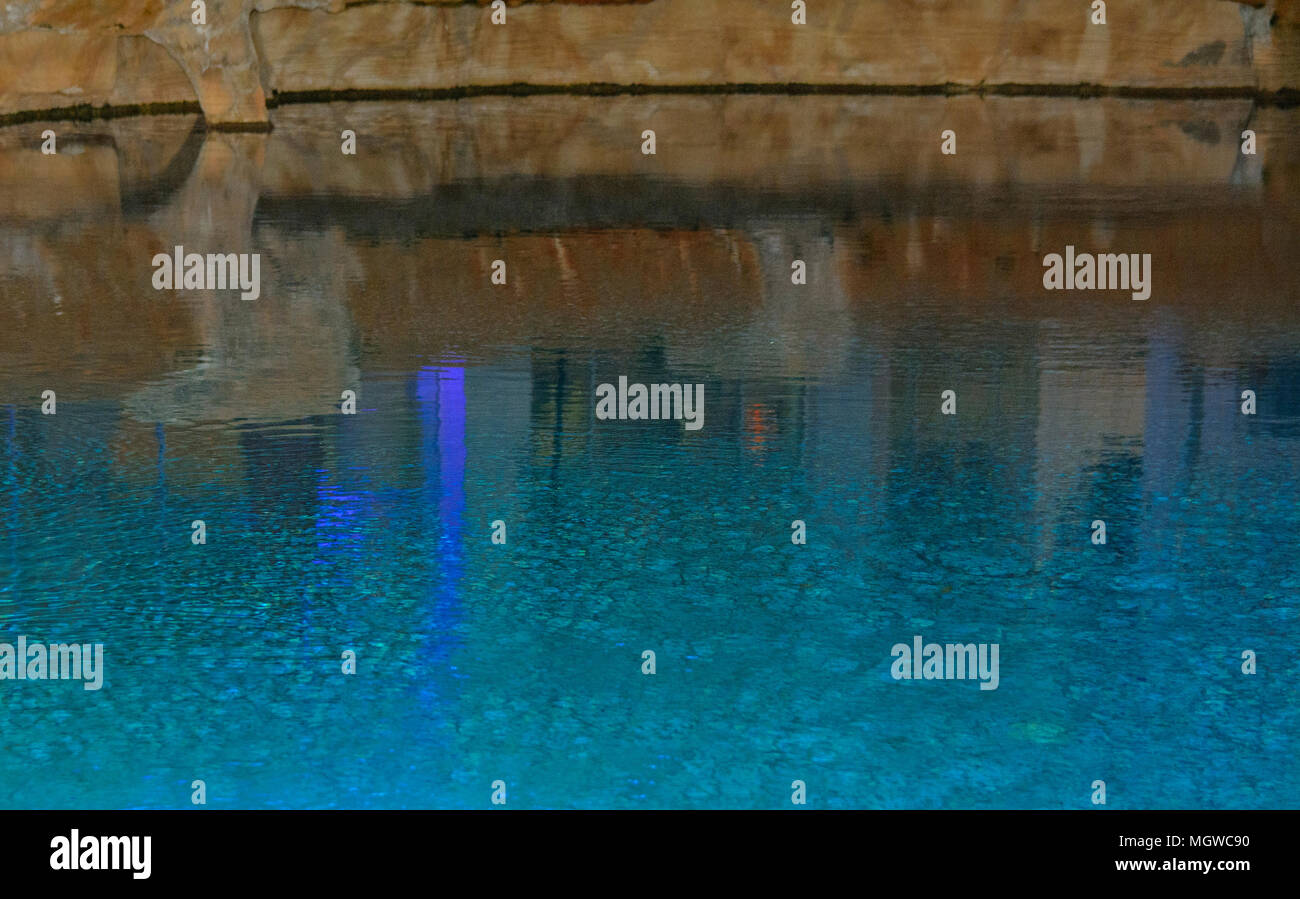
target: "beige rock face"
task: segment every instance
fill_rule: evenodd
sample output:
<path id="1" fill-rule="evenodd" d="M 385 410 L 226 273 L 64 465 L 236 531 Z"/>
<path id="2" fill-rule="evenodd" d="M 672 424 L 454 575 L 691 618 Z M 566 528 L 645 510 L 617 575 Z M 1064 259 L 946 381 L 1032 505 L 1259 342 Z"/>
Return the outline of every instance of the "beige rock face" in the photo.
<path id="1" fill-rule="evenodd" d="M 0 113 L 11 113 L 31 109 L 54 108 L 89 102 L 104 102 L 117 81 L 117 39 L 111 35 L 83 32 L 23 31 L 0 35 L 0 108 Z"/>
<path id="2" fill-rule="evenodd" d="M 492 25 L 486 4 L 381 2 L 347 5 L 341 0 L 206 0 L 206 25 L 193 24 L 191 4 L 177 0 L 15 0 L 0 13 L 0 116 L 86 104 L 200 103 L 209 125 L 258 125 L 267 123 L 267 100 L 274 92 L 429 89 L 516 84 L 557 85 L 604 83 L 662 86 L 776 83 L 863 85 L 1013 84 L 1066 86 L 1087 83 L 1133 88 L 1230 88 L 1272 91 L 1300 86 L 1300 3 L 1295 0 L 1110 0 L 1106 25 L 1091 25 L 1089 4 L 1074 0 L 824 0 L 809 5 L 807 25 L 792 25 L 789 4 L 767 0 L 644 0 L 640 2 L 528 2 L 510 4 L 506 25 Z"/>

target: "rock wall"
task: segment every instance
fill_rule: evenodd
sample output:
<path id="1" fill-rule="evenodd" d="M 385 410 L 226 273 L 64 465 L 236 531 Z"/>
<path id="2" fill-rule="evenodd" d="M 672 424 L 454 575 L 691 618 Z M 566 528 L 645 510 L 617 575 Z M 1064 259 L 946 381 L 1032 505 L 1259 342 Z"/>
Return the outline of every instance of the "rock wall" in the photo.
<path id="1" fill-rule="evenodd" d="M 510 3 L 505 25 L 492 24 L 488 3 L 318 0 L 206 0 L 204 25 L 193 24 L 192 4 L 183 0 L 13 0 L 0 13 L 0 123 L 72 108 L 198 103 L 210 126 L 258 126 L 268 123 L 268 101 L 302 92 L 396 92 L 513 85 L 573 86 L 607 84 L 658 87 L 783 84 L 897 87 L 1030 85 L 1065 88 L 1082 84 L 1150 91 L 1213 89 L 1268 93 L 1300 88 L 1300 0 L 1108 0 L 1105 25 L 1091 24 L 1091 0 L 807 0 L 807 24 L 795 25 L 785 0 L 665 0 Z"/>

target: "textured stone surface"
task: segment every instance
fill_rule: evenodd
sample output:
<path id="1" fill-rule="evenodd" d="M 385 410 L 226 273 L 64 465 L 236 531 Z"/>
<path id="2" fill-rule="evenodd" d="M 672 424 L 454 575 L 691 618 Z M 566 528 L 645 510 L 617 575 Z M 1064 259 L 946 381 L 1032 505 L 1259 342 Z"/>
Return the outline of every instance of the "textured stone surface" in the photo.
<path id="1" fill-rule="evenodd" d="M 376 2 L 348 6 L 341 0 L 207 0 L 207 25 L 192 25 L 190 4 L 179 0 L 14 0 L 0 13 L 0 115 L 83 104 L 199 101 L 209 124 L 266 124 L 268 97 L 276 91 L 401 90 L 511 84 L 568 85 L 600 82 L 659 86 L 792 82 L 871 85 L 997 84 L 1074 85 L 1085 83 L 1141 88 L 1249 88 L 1268 90 L 1300 86 L 1300 3 L 1295 0 L 1110 0 L 1106 27 L 1088 23 L 1089 4 L 1065 0 L 816 0 L 806 26 L 791 25 L 788 3 L 765 0 L 663 0 L 511 4 L 506 26 L 491 25 L 485 4 Z"/>
<path id="2" fill-rule="evenodd" d="M 0 114 L 33 109 L 55 108 L 83 103 L 103 103 L 112 91 L 117 79 L 117 38 L 98 32 L 61 33 L 50 31 L 33 30 L 0 34 Z"/>
<path id="3" fill-rule="evenodd" d="M 349 9 L 342 16 L 294 9 L 275 9 L 257 17 L 254 28 L 265 54 L 269 87 L 280 91 L 389 87 L 448 87 L 470 84 L 607 82 L 657 85 L 796 82 L 898 85 L 957 83 L 1075 84 L 1085 82 L 1146 87 L 1255 86 L 1269 32 L 1249 31 L 1246 22 L 1268 14 L 1213 0 L 1153 0 L 1141 3 L 1111 2 L 1108 26 L 1089 25 L 1086 6 L 1071 0 L 1039 0 L 1031 4 L 986 0 L 867 0 L 816 4 L 808 26 L 792 26 L 786 4 L 716 0 L 656 0 L 642 5 L 580 9 L 551 5 L 520 8 L 507 27 L 493 27 L 478 8 L 372 4 Z M 370 51 L 374 44 L 390 48 L 386 54 Z"/>

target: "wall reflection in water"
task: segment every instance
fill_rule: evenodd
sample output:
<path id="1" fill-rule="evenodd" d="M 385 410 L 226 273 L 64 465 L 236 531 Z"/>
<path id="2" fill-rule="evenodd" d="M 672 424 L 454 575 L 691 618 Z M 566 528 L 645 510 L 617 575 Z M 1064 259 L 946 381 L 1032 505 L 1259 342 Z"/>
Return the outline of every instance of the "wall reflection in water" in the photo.
<path id="1" fill-rule="evenodd" d="M 203 134 L 181 116 L 70 126 L 50 160 L 23 126 L 0 133 L 4 535 L 0 635 L 105 643 L 107 688 L 25 684 L 0 703 L 0 805 L 184 806 L 192 778 L 206 777 L 213 806 L 481 806 L 499 777 L 518 806 L 783 806 L 796 776 L 828 806 L 1082 806 L 1096 777 L 1124 807 L 1294 806 L 1300 797 L 1294 766 L 1300 447 L 1300 320 L 1294 290 L 1298 116 L 1237 101 L 1188 103 L 960 98 L 550 98 L 283 108 L 270 135 Z M 893 682 L 888 649 L 911 638 L 1002 643 L 1001 688 Z M 1153 254 L 1153 297 L 1042 291 L 1042 256 L 1065 248 Z M 179 243 L 198 251 L 262 253 L 262 297 L 151 289 L 149 259 Z M 705 427 L 594 420 L 594 387 L 617 379 L 706 385 Z M 662 152 L 645 158 L 628 142 L 653 117 Z M 1241 157 L 1234 137 L 1247 125 L 1260 134 L 1260 157 Z M 958 157 L 936 154 L 944 126 L 962 134 Z M 361 134 L 356 158 L 337 152 L 341 127 Z M 1242 649 L 1259 652 L 1261 675 L 1238 674 Z M 358 676 L 338 674 L 342 650 L 358 652 Z M 944 389 L 958 391 L 958 416 L 938 414 Z M 807 521 L 809 545 L 790 545 L 791 520 Z M 1241 390 L 1257 391 L 1258 415 L 1239 414 Z M 659 655 L 654 679 L 639 674 L 642 649 Z M 338 414 L 345 389 L 358 391 L 358 415 Z M 1093 519 L 1107 520 L 1107 546 L 1089 543 Z M 489 283 L 494 259 L 508 260 L 508 284 Z M 39 413 L 44 389 L 57 391 L 58 415 Z M 808 285 L 791 284 L 791 260 L 807 262 Z M 208 544 L 190 544 L 192 520 L 206 521 Z M 494 520 L 507 522 L 508 544 L 491 544 Z"/>

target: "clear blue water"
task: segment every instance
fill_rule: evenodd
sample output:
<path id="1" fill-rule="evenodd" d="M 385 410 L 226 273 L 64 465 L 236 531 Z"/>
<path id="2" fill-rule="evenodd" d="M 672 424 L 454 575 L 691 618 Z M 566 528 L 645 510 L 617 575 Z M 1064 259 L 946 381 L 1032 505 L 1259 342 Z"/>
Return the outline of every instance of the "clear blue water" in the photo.
<path id="1" fill-rule="evenodd" d="M 265 254 L 262 298 L 154 294 L 129 228 L 157 228 L 164 246 L 174 233 L 152 206 L 23 226 L 7 248 L 8 335 L 0 361 L 0 640 L 103 642 L 107 676 L 98 693 L 73 682 L 0 682 L 0 807 L 189 807 L 191 780 L 206 780 L 209 807 L 489 808 L 493 780 L 506 781 L 509 808 L 790 808 L 791 781 L 805 780 L 811 808 L 1087 808 L 1095 779 L 1103 779 L 1111 808 L 1296 807 L 1300 606 L 1300 330 L 1293 285 L 1268 274 L 1293 264 L 1258 230 L 1233 244 L 1238 263 L 1222 261 L 1213 223 L 1245 228 L 1276 202 L 1238 193 L 1225 179 L 1190 204 L 1183 192 L 1145 194 L 1146 207 L 1104 220 L 1115 245 L 1158 253 L 1154 299 L 1034 293 L 1041 252 L 1027 240 L 1038 213 L 976 194 L 952 217 L 888 183 L 845 212 L 787 198 L 720 222 L 665 222 L 599 221 L 567 206 L 512 235 L 459 234 L 453 224 L 404 221 L 411 206 L 372 196 L 322 215 L 319 197 L 262 196 L 251 218 L 252 245 Z M 706 385 L 705 427 L 595 420 L 594 385 L 618 378 Z M 998 642 L 1000 688 L 963 681 L 895 682 L 890 648 L 917 635 L 940 642 Z M 1039 189 L 1045 207 L 1088 216 L 1120 195 L 1073 182 Z M 645 189 L 693 209 L 723 209 L 733 198 L 672 180 Z M 500 253 L 512 259 L 513 289 L 459 273 Z M 809 258 L 810 285 L 788 285 L 788 258 Z M 545 205 L 575 188 L 542 181 L 529 202 Z M 344 388 L 358 390 L 358 415 L 333 410 Z M 917 232 L 925 264 L 908 266 L 900 254 Z M 939 415 L 940 391 L 958 391 L 958 415 Z M 973 282 L 953 248 L 966 243 L 978 264 Z M 57 415 L 40 414 L 43 386 L 58 390 Z M 1239 414 L 1244 388 L 1258 392 L 1258 415 Z M 1093 519 L 1107 520 L 1108 544 L 1090 543 Z M 791 544 L 791 520 L 807 522 L 807 545 Z M 190 543 L 192 520 L 206 521 L 207 545 Z M 1245 649 L 1258 653 L 1258 674 L 1240 672 Z M 346 649 L 357 652 L 357 674 L 339 671 Z M 507 522 L 507 544 L 490 541 L 496 519 Z M 645 649 L 656 652 L 656 674 L 640 672 Z"/>

